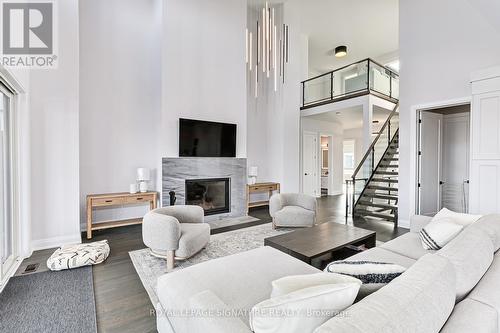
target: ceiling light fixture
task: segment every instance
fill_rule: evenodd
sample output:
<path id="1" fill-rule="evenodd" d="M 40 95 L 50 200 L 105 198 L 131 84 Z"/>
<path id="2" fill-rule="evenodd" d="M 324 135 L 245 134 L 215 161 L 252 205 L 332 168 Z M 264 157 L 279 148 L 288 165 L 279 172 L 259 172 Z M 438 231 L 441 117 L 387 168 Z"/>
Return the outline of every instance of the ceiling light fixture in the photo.
<path id="1" fill-rule="evenodd" d="M 249 76 L 252 77 L 255 98 L 258 98 L 259 85 L 264 77 L 271 80 L 275 92 L 277 92 L 279 87 L 278 82 L 285 84 L 286 65 L 289 61 L 289 27 L 284 22 L 283 10 L 281 6 L 269 4 L 269 1 L 262 2 L 261 9 L 257 10 L 256 16 L 248 20 L 252 23 L 246 30 L 246 53 L 245 57 L 248 68 Z M 255 70 L 254 74 L 250 75 Z"/>
<path id="2" fill-rule="evenodd" d="M 335 49 L 335 57 L 339 58 L 347 55 L 347 46 L 343 45 L 339 46 L 338 45 Z"/>

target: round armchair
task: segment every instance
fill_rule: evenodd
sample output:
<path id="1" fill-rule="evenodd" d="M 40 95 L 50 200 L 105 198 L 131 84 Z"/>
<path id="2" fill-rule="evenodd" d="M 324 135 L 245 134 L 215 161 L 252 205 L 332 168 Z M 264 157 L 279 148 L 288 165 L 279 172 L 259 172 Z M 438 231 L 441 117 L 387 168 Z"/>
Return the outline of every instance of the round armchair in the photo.
<path id="1" fill-rule="evenodd" d="M 174 268 L 175 260 L 183 260 L 188 258 L 200 251 L 208 244 L 210 237 L 210 226 L 204 222 L 204 211 L 200 206 L 183 205 L 158 208 L 147 213 L 143 219 L 142 230 L 143 240 L 144 244 L 150 248 L 153 255 L 167 260 L 167 269 L 170 270 Z"/>
<path id="2" fill-rule="evenodd" d="M 270 198 L 269 207 L 270 214 L 272 218 L 273 228 L 280 227 L 311 227 L 315 225 L 317 207 L 316 198 L 309 195 L 297 193 L 279 193 L 274 195 Z"/>

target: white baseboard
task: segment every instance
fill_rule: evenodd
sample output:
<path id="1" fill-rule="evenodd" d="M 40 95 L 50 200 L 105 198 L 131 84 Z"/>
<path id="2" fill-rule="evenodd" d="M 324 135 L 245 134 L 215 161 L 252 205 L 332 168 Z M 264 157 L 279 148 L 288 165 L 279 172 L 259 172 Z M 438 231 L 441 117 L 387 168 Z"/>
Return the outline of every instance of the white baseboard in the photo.
<path id="1" fill-rule="evenodd" d="M 410 229 L 410 222 L 411 221 L 407 220 L 398 219 L 398 227 L 408 229 Z"/>
<path id="2" fill-rule="evenodd" d="M 18 258 L 17 258 L 15 262 L 8 272 L 7 273 L 3 280 L 0 281 L 0 293 L 1 293 L 7 284 L 11 277 L 15 274 L 17 270 L 20 266 L 24 259 L 25 258 L 20 257 Z"/>
<path id="3" fill-rule="evenodd" d="M 64 236 L 62 236 L 44 239 L 34 240 L 32 242 L 32 250 L 34 251 L 59 247 L 64 245 L 81 243 L 82 242 L 80 233 L 77 234 Z"/>

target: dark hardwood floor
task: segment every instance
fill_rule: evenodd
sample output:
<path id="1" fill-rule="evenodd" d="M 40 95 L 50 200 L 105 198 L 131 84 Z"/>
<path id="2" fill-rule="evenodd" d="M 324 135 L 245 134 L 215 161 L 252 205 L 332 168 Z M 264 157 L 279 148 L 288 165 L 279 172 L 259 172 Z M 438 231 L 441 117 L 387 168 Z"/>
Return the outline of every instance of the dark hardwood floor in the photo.
<path id="1" fill-rule="evenodd" d="M 98 231 L 94 236 L 92 241 L 107 239 L 111 249 L 110 255 L 104 263 L 94 266 L 93 270 L 98 332 L 115 333 L 129 333 L 156 332 L 156 320 L 154 314 L 154 308 L 131 262 L 128 252 L 144 248 L 142 240 L 141 227 L 138 225 Z M 343 196 L 331 196 L 318 198 L 318 223 L 333 222 L 345 224 L 345 200 Z M 405 229 L 394 229 L 392 223 L 379 221 L 347 218 L 347 224 L 377 232 L 377 240 L 385 242 L 408 231 Z M 55 249 L 35 251 L 30 258 L 25 259 L 15 275 L 22 275 L 22 273 L 29 264 L 39 264 L 38 268 L 34 274 L 47 270 L 45 262 Z M 244 227 L 271 222 L 267 207 L 251 209 L 250 215 L 259 219 L 260 221 L 243 225 Z M 233 227 L 223 230 L 215 231 L 214 233 L 230 231 L 236 229 Z"/>

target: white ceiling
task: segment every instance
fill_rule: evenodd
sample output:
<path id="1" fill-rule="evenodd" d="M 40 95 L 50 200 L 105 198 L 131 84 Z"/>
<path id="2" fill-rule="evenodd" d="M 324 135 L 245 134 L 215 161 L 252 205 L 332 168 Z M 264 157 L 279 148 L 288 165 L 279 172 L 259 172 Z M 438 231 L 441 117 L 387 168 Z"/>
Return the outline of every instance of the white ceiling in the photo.
<path id="1" fill-rule="evenodd" d="M 331 122 L 337 123 L 342 125 L 343 129 L 350 129 L 361 128 L 363 124 L 363 112 L 362 105 L 339 110 L 340 114 L 334 111 L 326 112 L 319 114 L 313 115 L 306 117 L 309 119 L 314 119 L 322 121 Z M 375 130 L 384 123 L 391 112 L 391 111 L 374 105 L 373 121 L 378 121 L 378 123 L 373 125 Z"/>
<path id="2" fill-rule="evenodd" d="M 320 74 L 369 57 L 383 62 L 393 60 L 397 57 L 399 46 L 399 0 L 300 0 L 302 25 L 302 32 L 309 36 L 309 71 L 311 75 Z M 335 58 L 332 51 L 338 45 L 346 45 L 348 49 L 348 55 L 342 58 Z"/>

